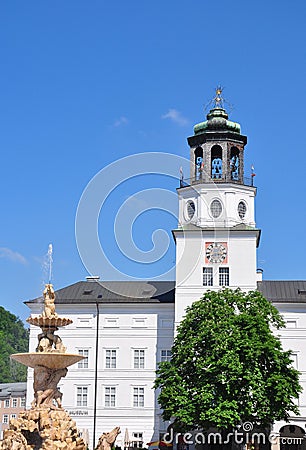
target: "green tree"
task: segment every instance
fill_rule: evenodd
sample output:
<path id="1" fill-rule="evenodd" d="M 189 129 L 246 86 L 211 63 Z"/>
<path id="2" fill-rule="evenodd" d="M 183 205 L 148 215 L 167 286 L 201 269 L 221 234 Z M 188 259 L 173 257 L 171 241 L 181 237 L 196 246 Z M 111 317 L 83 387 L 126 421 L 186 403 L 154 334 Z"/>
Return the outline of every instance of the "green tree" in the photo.
<path id="1" fill-rule="evenodd" d="M 26 381 L 26 375 L 27 371 L 26 367 L 10 359 L 10 355 L 14 353 L 27 352 L 28 350 L 28 340 L 29 336 L 28 331 L 24 326 L 22 321 L 14 315 L 0 306 L 0 381 L 1 383 Z"/>
<path id="2" fill-rule="evenodd" d="M 179 325 L 173 347 L 171 361 L 160 363 L 154 388 L 162 388 L 158 399 L 163 411 L 163 419 L 168 420 L 175 417 L 175 424 L 182 431 L 193 429 L 207 430 L 211 427 L 216 427 L 220 430 L 228 430 L 244 422 L 248 421 L 264 427 L 276 420 L 287 420 L 290 413 L 298 413 L 298 409 L 294 401 L 298 396 L 301 389 L 299 382 L 299 372 L 292 367 L 291 351 L 283 351 L 279 336 L 274 332 L 284 326 L 284 322 L 276 308 L 257 291 L 244 293 L 240 290 L 223 289 L 217 292 L 211 291 L 187 308 L 185 317 Z"/>

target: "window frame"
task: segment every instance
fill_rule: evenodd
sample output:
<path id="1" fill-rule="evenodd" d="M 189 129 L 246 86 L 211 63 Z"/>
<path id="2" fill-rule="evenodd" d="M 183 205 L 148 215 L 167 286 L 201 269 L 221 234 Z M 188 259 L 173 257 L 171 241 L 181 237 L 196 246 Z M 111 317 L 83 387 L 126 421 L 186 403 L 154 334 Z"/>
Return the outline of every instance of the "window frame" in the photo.
<path id="1" fill-rule="evenodd" d="M 87 348 L 78 348 L 78 354 L 85 357 L 86 358 L 78 362 L 78 369 L 88 369 L 89 367 L 89 349 Z M 87 351 L 87 355 L 85 354 Z"/>
<path id="2" fill-rule="evenodd" d="M 220 218 L 223 212 L 223 205 L 220 199 L 218 198 L 214 198 L 211 202 L 209 207 L 209 211 L 211 216 L 214 220 Z"/>
<path id="3" fill-rule="evenodd" d="M 145 390 L 144 386 L 134 386 L 133 389 L 133 407 L 136 408 L 143 408 L 145 403 L 144 396 L 145 398 Z"/>
<path id="4" fill-rule="evenodd" d="M 114 408 L 116 407 L 117 395 L 117 391 L 116 386 L 104 386 L 104 406 L 107 408 Z"/>
<path id="5" fill-rule="evenodd" d="M 143 432 L 132 432 L 132 441 L 131 439 L 132 447 L 135 448 L 143 448 L 143 442 L 144 444 L 143 437 Z"/>
<path id="6" fill-rule="evenodd" d="M 133 368 L 138 370 L 145 369 L 145 349 L 133 349 Z"/>
<path id="7" fill-rule="evenodd" d="M 169 362 L 171 360 L 172 354 L 171 349 L 161 349 L 160 352 L 160 362 Z M 164 356 L 163 353 L 163 352 L 165 352 Z"/>
<path id="8" fill-rule="evenodd" d="M 105 349 L 105 369 L 116 369 L 117 367 L 117 349 L 111 348 L 107 349 Z"/>
<path id="9" fill-rule="evenodd" d="M 202 282 L 203 282 L 203 286 L 207 286 L 210 287 L 214 285 L 213 274 L 213 267 L 206 266 L 204 267 L 203 268 L 203 274 L 202 272 L 203 277 Z M 209 277 L 210 275 L 210 279 Z"/>
<path id="10" fill-rule="evenodd" d="M 77 386 L 77 391 L 76 389 L 77 394 L 76 399 L 76 406 L 79 407 L 88 407 L 88 390 L 89 392 L 88 386 Z"/>
<path id="11" fill-rule="evenodd" d="M 229 271 L 229 267 L 219 267 L 219 286 L 228 286 L 230 285 L 230 281 L 229 277 L 230 277 Z"/>
<path id="12" fill-rule="evenodd" d="M 237 213 L 240 219 L 240 220 L 244 221 L 246 217 L 247 213 L 247 205 L 245 201 L 244 200 L 240 200 L 237 207 Z"/>

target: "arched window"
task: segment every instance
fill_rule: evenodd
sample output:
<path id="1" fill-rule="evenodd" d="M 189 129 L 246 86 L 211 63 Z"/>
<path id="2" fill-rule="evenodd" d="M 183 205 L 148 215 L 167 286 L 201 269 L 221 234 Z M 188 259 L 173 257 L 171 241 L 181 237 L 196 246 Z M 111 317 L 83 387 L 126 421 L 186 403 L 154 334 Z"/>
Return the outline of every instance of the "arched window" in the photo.
<path id="1" fill-rule="evenodd" d="M 280 450 L 301 450 L 303 447 L 303 439 L 305 434 L 305 430 L 301 427 L 296 425 L 286 425 L 279 429 L 280 435 Z"/>
<path id="2" fill-rule="evenodd" d="M 239 153 L 239 149 L 236 147 L 231 147 L 230 154 L 230 167 L 231 179 L 237 181 L 239 180 L 240 164 Z"/>
<path id="3" fill-rule="evenodd" d="M 221 179 L 222 177 L 222 150 L 221 146 L 217 145 L 214 145 L 211 150 L 211 178 L 214 179 Z"/>
<path id="4" fill-rule="evenodd" d="M 202 178 L 203 166 L 203 150 L 200 146 L 196 148 L 194 152 L 195 160 L 195 179 L 198 180 Z"/>

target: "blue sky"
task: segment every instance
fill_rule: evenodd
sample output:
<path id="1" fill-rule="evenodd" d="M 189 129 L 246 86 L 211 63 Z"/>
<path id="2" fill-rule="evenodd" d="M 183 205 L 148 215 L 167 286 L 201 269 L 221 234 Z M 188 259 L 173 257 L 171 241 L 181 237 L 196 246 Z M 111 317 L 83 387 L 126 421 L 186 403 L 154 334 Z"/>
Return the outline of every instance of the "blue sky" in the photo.
<path id="1" fill-rule="evenodd" d="M 214 87 L 219 83 L 225 87 L 224 96 L 234 107 L 229 117 L 241 124 L 243 134 L 247 134 L 246 166 L 255 165 L 257 191 L 257 225 L 263 229 L 258 258 L 266 279 L 305 279 L 306 220 L 305 195 L 305 130 L 306 6 L 304 0 L 286 1 L 185 1 L 125 2 L 65 0 L 25 1 L 6 0 L 0 3 L 0 122 L 1 180 L 0 304 L 25 319 L 28 312 L 22 301 L 38 296 L 46 279 L 42 264 L 50 242 L 54 248 L 54 286 L 59 288 L 85 278 L 87 274 L 78 253 L 74 232 L 77 205 L 85 187 L 98 171 L 116 160 L 136 153 L 164 152 L 188 158 L 187 137 L 193 134 L 193 125 L 205 119 L 204 105 L 212 98 Z M 111 223 L 116 211 L 129 195 L 141 189 L 164 188 L 175 192 L 176 182 L 166 177 L 152 176 L 145 179 L 137 177 L 128 185 L 115 188 L 105 204 L 105 215 Z M 133 231 L 136 242 L 144 251 L 150 249 L 152 232 L 158 227 L 168 231 L 176 225 L 172 214 L 150 211 L 136 221 Z M 165 257 L 154 267 L 135 265 L 127 259 L 120 261 L 122 269 L 137 277 L 137 271 L 147 278 L 174 263 L 174 246 L 172 242 Z M 116 254 L 115 246 L 102 232 L 108 254 Z M 108 269 L 101 267 L 102 278 L 109 278 Z"/>

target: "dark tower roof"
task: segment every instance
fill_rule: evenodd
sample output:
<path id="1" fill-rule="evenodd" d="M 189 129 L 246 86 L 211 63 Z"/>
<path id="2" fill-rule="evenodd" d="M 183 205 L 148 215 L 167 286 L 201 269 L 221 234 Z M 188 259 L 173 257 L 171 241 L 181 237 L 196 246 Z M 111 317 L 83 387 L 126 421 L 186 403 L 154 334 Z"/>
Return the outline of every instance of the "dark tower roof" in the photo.
<path id="1" fill-rule="evenodd" d="M 241 143 L 245 145 L 247 142 L 247 136 L 241 134 L 241 128 L 239 123 L 228 120 L 228 115 L 225 109 L 218 107 L 211 109 L 207 116 L 207 120 L 199 123 L 194 126 L 194 136 L 188 137 L 188 143 L 191 147 L 208 141 L 221 140 L 228 140 L 237 142 Z"/>
<path id="2" fill-rule="evenodd" d="M 221 108 L 213 108 L 207 115 L 207 120 L 203 122 L 199 123 L 194 126 L 194 133 L 195 135 L 203 133 L 208 130 L 213 131 L 220 131 L 229 130 L 234 132 L 240 134 L 240 124 L 235 122 L 229 121 L 228 119 L 228 115 L 225 109 Z"/>

